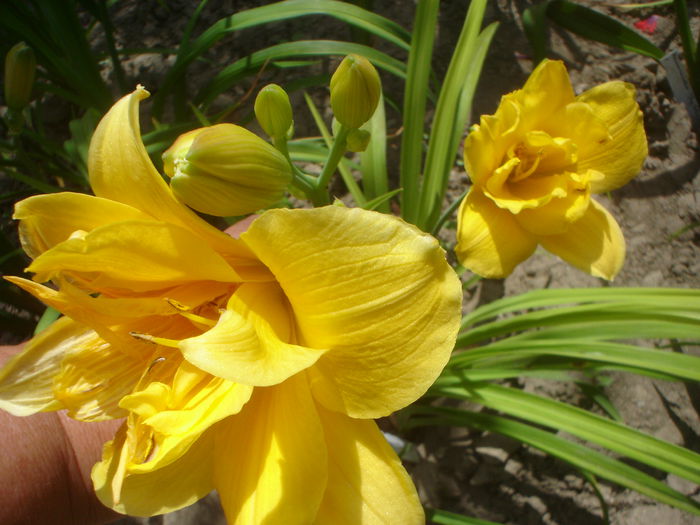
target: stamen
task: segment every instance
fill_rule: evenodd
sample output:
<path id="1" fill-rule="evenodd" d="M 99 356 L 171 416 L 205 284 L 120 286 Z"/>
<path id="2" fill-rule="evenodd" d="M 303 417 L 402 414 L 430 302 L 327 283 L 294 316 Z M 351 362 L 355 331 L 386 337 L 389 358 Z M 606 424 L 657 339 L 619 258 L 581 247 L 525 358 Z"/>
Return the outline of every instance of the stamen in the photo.
<path id="1" fill-rule="evenodd" d="M 171 306 L 177 310 L 180 315 L 186 318 L 196 324 L 206 325 L 204 326 L 212 327 L 216 325 L 216 321 L 191 313 L 190 308 L 172 299 L 166 299 L 166 300 Z"/>
<path id="2" fill-rule="evenodd" d="M 136 332 L 129 332 L 129 335 L 137 339 L 145 341 L 151 343 L 174 348 L 178 348 L 179 342 L 178 340 L 169 339 L 153 336 L 149 334 L 145 334 Z"/>

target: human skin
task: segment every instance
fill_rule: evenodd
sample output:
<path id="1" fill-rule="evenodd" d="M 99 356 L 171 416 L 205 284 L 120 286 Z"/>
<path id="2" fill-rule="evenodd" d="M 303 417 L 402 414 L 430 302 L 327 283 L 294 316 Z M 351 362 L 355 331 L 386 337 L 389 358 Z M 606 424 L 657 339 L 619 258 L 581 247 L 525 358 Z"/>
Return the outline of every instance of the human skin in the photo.
<path id="1" fill-rule="evenodd" d="M 0 525 L 32 525 L 48 523 L 55 525 L 99 525 L 118 519 L 120 515 L 100 503 L 94 492 L 90 475 L 92 467 L 101 457 L 103 443 L 112 439 L 123 420 L 86 423 L 69 418 L 63 411 L 39 413 L 31 416 L 17 417 L 0 410 L 0 506 Z M 12 346 L 0 346 L 0 369 L 10 357 L 21 351 L 22 345 Z M 250 217 L 225 230 L 229 234 L 236 237 L 245 230 L 255 217 Z"/>
<path id="2" fill-rule="evenodd" d="M 71 419 L 62 412 L 47 412 L 25 417 L 17 417 L 0 410 L 0 481 L 0 523 L 11 525 L 50 523 L 58 525 L 83 525 L 107 523 L 117 518 L 118 514 L 102 505 L 94 494 L 90 477 L 91 466 L 99 460 L 103 443 L 111 439 L 122 420 L 93 423 L 84 423 Z M 21 350 L 21 346 L 0 347 L 0 364 Z"/>

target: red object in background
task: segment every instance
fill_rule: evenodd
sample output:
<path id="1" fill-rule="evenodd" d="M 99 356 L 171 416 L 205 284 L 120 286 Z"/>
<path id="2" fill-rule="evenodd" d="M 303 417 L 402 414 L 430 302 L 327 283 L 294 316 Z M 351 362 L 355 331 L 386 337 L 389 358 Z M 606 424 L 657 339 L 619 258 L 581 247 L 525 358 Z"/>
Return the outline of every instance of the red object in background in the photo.
<path id="1" fill-rule="evenodd" d="M 634 27 L 647 34 L 651 35 L 656 31 L 657 24 L 659 17 L 656 15 L 652 15 L 645 19 L 638 21 L 634 23 Z"/>

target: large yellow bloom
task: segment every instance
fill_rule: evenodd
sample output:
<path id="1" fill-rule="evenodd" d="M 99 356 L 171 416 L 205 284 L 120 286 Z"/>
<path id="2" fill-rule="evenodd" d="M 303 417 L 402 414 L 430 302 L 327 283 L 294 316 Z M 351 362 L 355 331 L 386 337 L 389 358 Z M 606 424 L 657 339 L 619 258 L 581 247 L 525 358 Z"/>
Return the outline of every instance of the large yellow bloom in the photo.
<path id="1" fill-rule="evenodd" d="M 93 468 L 93 481 L 101 501 L 120 512 L 146 516 L 180 509 L 217 488 L 231 524 L 415 524 L 425 520 L 414 487 L 399 461 L 371 419 L 384 416 L 414 401 L 428 388 L 447 361 L 459 326 L 461 287 L 434 239 L 396 218 L 364 210 L 329 207 L 310 210 L 274 210 L 263 213 L 238 240 L 217 231 L 177 201 L 150 162 L 140 138 L 137 102 L 148 94 L 141 89 L 119 101 L 100 123 L 91 144 L 89 170 L 95 196 L 69 193 L 35 196 L 16 205 L 22 243 L 33 260 L 34 281 L 9 278 L 66 315 L 32 340 L 0 374 L 0 407 L 18 415 L 66 408 L 72 417 L 86 421 L 125 418 L 124 425 L 104 448 L 103 459 Z M 40 285 L 50 279 L 56 287 Z"/>
<path id="2" fill-rule="evenodd" d="M 590 193 L 604 193 L 622 186 L 638 173 L 647 153 L 646 137 L 633 86 L 619 81 L 605 83 L 575 97 L 563 62 L 544 60 L 532 73 L 523 88 L 503 97 L 495 114 L 481 117 L 480 123 L 467 137 L 464 154 L 467 170 L 473 184 L 459 211 L 457 256 L 465 267 L 484 277 L 501 278 L 510 274 L 516 265 L 528 258 L 539 244 L 574 266 L 595 276 L 611 279 L 619 272 L 624 260 L 625 245 L 623 236 L 614 218 L 599 204 L 590 198 Z"/>

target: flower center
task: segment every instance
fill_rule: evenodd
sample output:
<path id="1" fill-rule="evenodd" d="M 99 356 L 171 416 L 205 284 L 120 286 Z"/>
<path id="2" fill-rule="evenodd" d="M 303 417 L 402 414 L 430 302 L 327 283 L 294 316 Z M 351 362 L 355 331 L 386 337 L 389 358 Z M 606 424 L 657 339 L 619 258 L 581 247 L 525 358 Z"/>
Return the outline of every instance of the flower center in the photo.
<path id="1" fill-rule="evenodd" d="M 507 151 L 507 161 L 517 159 L 514 169 L 509 173 L 508 182 L 517 183 L 533 176 L 540 177 L 569 171 L 576 172 L 575 166 L 577 162 L 577 147 L 569 138 L 551 137 L 548 133 L 541 131 L 530 131 L 525 136 L 522 141 L 518 142 Z"/>

